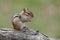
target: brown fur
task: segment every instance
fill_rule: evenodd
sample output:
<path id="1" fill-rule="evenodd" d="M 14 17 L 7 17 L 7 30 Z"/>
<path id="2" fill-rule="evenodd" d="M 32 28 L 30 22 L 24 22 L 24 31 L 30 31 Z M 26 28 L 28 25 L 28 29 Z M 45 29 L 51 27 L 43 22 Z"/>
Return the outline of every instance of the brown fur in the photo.
<path id="1" fill-rule="evenodd" d="M 17 25 L 13 23 L 15 22 L 12 22 L 13 26 L 14 29 L 19 30 L 20 30 L 20 27 Z"/>
<path id="2" fill-rule="evenodd" d="M 17 25 L 17 21 L 18 23 L 20 21 L 19 17 L 15 16 L 17 17 L 14 17 L 12 24 L 13 24 L 13 28 L 17 30 L 22 30 L 19 28 L 21 27 Z"/>
<path id="3" fill-rule="evenodd" d="M 32 17 L 34 17 L 32 13 L 31 11 L 29 15 Z"/>
<path id="4" fill-rule="evenodd" d="M 13 28 L 17 30 L 24 30 L 20 28 L 22 27 L 19 25 L 18 26 L 18 22 L 20 22 L 21 21 L 22 23 L 22 21 L 20 17 L 19 16 L 15 16 L 12 21 Z M 23 15 L 27 16 L 27 17 L 31 16 L 32 18 L 33 16 L 32 12 L 31 12 L 27 15 L 24 13 L 28 10 L 24 9 L 23 10 L 22 14 L 18 14 L 22 16 Z M 23 22 L 26 22 L 28 21 L 23 19 Z"/>

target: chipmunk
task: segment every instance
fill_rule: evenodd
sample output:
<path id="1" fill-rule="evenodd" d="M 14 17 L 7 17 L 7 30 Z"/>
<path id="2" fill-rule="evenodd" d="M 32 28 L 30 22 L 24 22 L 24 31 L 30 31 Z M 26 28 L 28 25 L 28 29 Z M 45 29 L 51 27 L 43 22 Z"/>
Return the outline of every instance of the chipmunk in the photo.
<path id="1" fill-rule="evenodd" d="M 27 27 L 23 24 L 26 22 L 30 22 L 31 20 L 32 17 L 33 19 L 33 14 L 28 8 L 24 8 L 21 12 L 22 13 L 18 13 L 14 15 L 12 20 L 13 28 L 16 30 L 24 30 L 24 28 Z"/>

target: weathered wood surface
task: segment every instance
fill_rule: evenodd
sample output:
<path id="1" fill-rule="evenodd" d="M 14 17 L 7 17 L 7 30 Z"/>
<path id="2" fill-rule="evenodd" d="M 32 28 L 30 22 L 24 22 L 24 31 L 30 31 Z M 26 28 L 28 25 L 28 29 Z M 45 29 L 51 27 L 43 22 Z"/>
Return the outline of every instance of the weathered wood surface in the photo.
<path id="1" fill-rule="evenodd" d="M 49 37 L 43 34 L 39 33 L 35 35 L 36 31 L 30 29 L 25 32 L 15 30 L 11 28 L 0 28 L 0 40 L 51 40 L 48 38 Z"/>

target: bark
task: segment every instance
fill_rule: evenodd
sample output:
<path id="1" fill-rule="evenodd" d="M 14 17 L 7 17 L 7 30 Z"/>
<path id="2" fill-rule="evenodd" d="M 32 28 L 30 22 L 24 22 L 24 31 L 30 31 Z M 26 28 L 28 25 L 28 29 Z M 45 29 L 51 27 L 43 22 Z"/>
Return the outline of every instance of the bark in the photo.
<path id="1" fill-rule="evenodd" d="M 0 28 L 0 40 L 50 40 L 49 37 L 41 33 L 37 33 L 35 30 L 29 29 L 25 32 L 12 29 L 13 28 Z"/>

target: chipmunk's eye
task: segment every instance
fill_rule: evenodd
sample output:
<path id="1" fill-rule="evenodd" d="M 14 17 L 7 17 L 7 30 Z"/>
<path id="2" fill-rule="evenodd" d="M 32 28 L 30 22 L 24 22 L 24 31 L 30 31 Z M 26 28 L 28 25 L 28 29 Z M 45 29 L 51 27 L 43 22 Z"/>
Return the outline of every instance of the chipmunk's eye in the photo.
<path id="1" fill-rule="evenodd" d="M 28 14 L 30 14 L 29 12 Z"/>
<path id="2" fill-rule="evenodd" d="M 26 12 L 26 14 L 31 14 L 28 12 Z"/>

